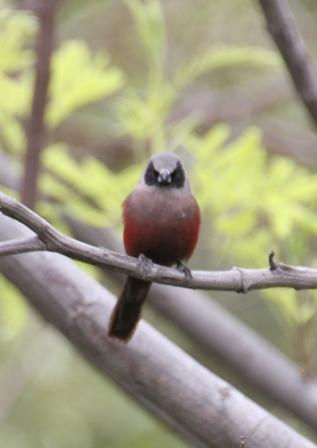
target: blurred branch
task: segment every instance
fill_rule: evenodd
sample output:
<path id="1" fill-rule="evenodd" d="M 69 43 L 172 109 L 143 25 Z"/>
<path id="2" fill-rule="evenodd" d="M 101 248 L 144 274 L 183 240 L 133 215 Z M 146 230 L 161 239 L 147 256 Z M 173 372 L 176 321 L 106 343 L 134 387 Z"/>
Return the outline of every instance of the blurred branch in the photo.
<path id="1" fill-rule="evenodd" d="M 270 269 L 254 269 L 236 268 L 226 271 L 192 271 L 192 278 L 188 279 L 178 270 L 155 264 L 150 268 L 144 269 L 138 259 L 103 248 L 98 248 L 76 240 L 61 233 L 33 211 L 7 195 L 0 193 L 0 212 L 24 224 L 36 233 L 37 237 L 32 236 L 25 239 L 11 241 L 0 244 L 0 256 L 36 251 L 49 251 L 66 255 L 74 259 L 98 266 L 102 266 L 139 278 L 149 281 L 196 289 L 223 290 L 241 292 L 246 292 L 253 289 L 263 289 L 277 287 L 291 287 L 297 289 L 317 289 L 317 269 L 297 266 L 291 266 L 280 263 L 270 263 Z"/>
<path id="2" fill-rule="evenodd" d="M 128 346 L 107 338 L 105 328 L 114 303 L 114 297 L 68 259 L 55 254 L 24 254 L 20 256 L 4 257 L 0 258 L 0 270 L 10 280 L 17 285 L 43 317 L 58 328 L 73 343 L 86 359 L 103 373 L 112 377 L 115 382 L 151 412 L 181 434 L 187 442 L 199 447 L 222 448 L 235 448 L 244 437 L 250 447 L 267 448 L 274 446 L 292 446 L 292 448 L 313 448 L 314 444 L 301 436 L 240 393 L 233 387 L 210 372 L 144 322 L 140 323 L 136 334 Z M 5 240 L 18 236 L 24 239 L 31 233 L 9 218 L 0 217 L 0 239 Z"/>
<path id="3" fill-rule="evenodd" d="M 278 403 L 284 406 L 317 431 L 317 380 L 304 381 L 297 366 L 268 342 L 208 296 L 201 292 L 158 285 L 152 285 L 149 296 L 149 303 L 166 318 L 178 326 L 204 349 L 208 352 L 215 352 L 219 355 L 242 376 Z M 108 247 L 112 250 L 120 251 L 124 248 L 108 229 L 92 228 L 67 215 L 65 219 L 76 237 L 96 246 Z M 103 270 L 104 274 L 122 285 L 123 277 L 117 273 Z"/>
<path id="4" fill-rule="evenodd" d="M 308 54 L 305 43 L 296 25 L 295 19 L 289 7 L 287 0 L 258 0 L 266 19 L 267 27 L 273 38 L 285 62 L 298 94 L 303 102 L 316 127 L 317 125 L 317 74 Z"/>
<path id="5" fill-rule="evenodd" d="M 22 202 L 31 208 L 35 207 L 37 196 L 37 182 L 40 169 L 40 153 L 43 146 L 44 136 L 46 132 L 45 127 L 45 110 L 48 97 L 48 90 L 50 74 L 50 60 L 53 49 L 54 19 L 57 0 L 39 1 L 36 9 L 40 27 L 37 42 L 37 58 L 35 78 L 34 89 L 31 112 L 27 128 L 27 148 L 25 158 L 24 178 L 22 184 Z"/>

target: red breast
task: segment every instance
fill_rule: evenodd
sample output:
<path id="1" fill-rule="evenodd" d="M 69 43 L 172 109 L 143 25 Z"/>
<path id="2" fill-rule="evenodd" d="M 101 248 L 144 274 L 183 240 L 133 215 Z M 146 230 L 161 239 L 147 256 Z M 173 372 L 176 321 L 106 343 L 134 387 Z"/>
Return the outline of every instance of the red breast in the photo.
<path id="1" fill-rule="evenodd" d="M 143 254 L 158 264 L 169 265 L 188 258 L 192 255 L 197 242 L 200 225 L 200 212 L 196 201 L 191 193 L 183 170 L 182 178 L 181 178 L 179 184 L 162 186 L 154 181 L 148 180 L 145 172 L 144 180 L 127 198 L 123 204 L 124 236 L 125 249 L 128 254 L 136 257 Z M 154 168 L 158 174 L 166 168 L 156 169 L 154 164 Z M 183 169 L 182 165 L 176 165 L 179 169 Z M 181 176 L 175 173 L 174 178 Z"/>

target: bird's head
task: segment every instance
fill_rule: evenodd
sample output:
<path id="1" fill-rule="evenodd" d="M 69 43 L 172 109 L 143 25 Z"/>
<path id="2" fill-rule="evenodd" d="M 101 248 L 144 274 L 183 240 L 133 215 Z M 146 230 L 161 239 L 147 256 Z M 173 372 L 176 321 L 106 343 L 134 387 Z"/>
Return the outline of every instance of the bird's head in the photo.
<path id="1" fill-rule="evenodd" d="M 167 152 L 163 152 L 155 155 L 151 157 L 145 170 L 143 182 L 149 186 L 156 186 L 160 188 L 177 188 L 175 189 L 189 188 L 187 182 L 186 173 L 181 160 L 178 156 L 173 153 Z"/>

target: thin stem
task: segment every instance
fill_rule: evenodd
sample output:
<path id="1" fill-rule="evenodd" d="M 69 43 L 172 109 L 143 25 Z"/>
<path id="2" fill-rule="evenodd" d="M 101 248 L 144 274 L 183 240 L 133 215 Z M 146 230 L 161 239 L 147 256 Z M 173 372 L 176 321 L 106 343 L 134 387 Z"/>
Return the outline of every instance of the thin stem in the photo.
<path id="1" fill-rule="evenodd" d="M 37 48 L 37 59 L 33 98 L 31 112 L 27 129 L 27 148 L 25 158 L 25 168 L 21 194 L 22 202 L 34 210 L 37 198 L 37 186 L 40 169 L 40 155 L 46 135 L 45 120 L 45 111 L 48 98 L 48 91 L 50 76 L 50 62 L 53 49 L 54 33 L 54 19 L 57 0 L 46 0 L 39 3 L 37 11 L 40 27 L 38 35 Z"/>

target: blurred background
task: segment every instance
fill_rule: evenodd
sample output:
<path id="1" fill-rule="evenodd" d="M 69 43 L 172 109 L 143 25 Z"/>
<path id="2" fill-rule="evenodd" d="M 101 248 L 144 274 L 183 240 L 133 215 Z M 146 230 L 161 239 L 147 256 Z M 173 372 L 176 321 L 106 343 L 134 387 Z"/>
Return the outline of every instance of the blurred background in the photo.
<path id="1" fill-rule="evenodd" d="M 293 90 L 289 77 L 267 31 L 257 2 L 246 0 L 225 0 L 218 2 L 203 0 L 92 0 L 60 0 L 56 8 L 54 52 L 51 61 L 51 76 L 45 118 L 45 135 L 41 158 L 42 169 L 38 179 L 36 211 L 64 232 L 89 240 L 89 232 L 107 228 L 116 240 L 121 241 L 121 202 L 140 177 L 146 160 L 152 153 L 166 149 L 179 152 L 188 169 L 194 193 L 202 209 L 203 227 L 199 245 L 189 267 L 207 270 L 236 266 L 267 267 L 269 250 L 275 249 L 278 258 L 289 264 L 316 266 L 317 198 L 317 137 L 304 109 Z M 32 311 L 17 289 L 0 274 L 0 445 L 10 448 L 182 447 L 186 444 L 143 410 L 114 385 L 100 376 L 73 349 L 66 340 Z M 28 122 L 32 101 L 39 24 L 34 11 L 36 1 L 0 1 L 0 190 L 19 198 L 25 167 Z M 313 377 L 317 364 L 316 320 L 317 296 L 315 291 L 297 292 L 285 288 L 245 294 L 211 293 L 212 297 L 296 362 L 304 377 Z M 207 353 L 185 332 L 148 306 L 144 315 L 152 324 L 202 363 L 237 387 L 244 393 L 317 442 L 311 430 L 244 380 L 215 353 Z M 314 0 L 294 1 L 291 5 L 312 57 L 317 59 L 317 6 Z M 95 268 L 80 264 L 116 294 L 122 287 Z"/>

